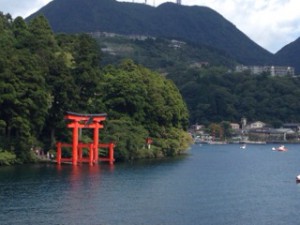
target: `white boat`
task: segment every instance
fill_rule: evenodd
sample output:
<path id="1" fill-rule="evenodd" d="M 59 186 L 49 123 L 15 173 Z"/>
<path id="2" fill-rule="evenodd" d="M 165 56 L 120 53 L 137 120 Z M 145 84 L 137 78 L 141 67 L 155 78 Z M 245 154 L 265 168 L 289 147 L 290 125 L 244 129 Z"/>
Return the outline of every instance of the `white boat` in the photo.
<path id="1" fill-rule="evenodd" d="M 241 145 L 240 148 L 242 149 L 246 149 L 246 145 L 244 144 L 245 145 Z"/>
<path id="2" fill-rule="evenodd" d="M 278 151 L 287 151 L 288 149 L 283 145 L 282 145 L 278 147 L 277 150 Z"/>
<path id="3" fill-rule="evenodd" d="M 299 182 L 300 182 L 300 174 L 296 176 L 296 181 Z"/>

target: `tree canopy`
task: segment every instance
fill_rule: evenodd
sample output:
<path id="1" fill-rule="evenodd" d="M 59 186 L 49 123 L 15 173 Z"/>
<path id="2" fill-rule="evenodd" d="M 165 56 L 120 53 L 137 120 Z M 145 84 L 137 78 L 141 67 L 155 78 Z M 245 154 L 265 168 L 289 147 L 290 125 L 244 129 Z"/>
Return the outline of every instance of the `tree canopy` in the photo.
<path id="1" fill-rule="evenodd" d="M 274 77 L 268 74 L 252 75 L 246 72 L 240 73 L 229 72 L 224 68 L 213 67 L 184 74 L 189 77 L 189 82 L 184 83 L 180 82 L 180 78 L 172 77 L 179 89 L 188 106 L 191 116 L 190 118 L 192 123 L 206 123 L 226 121 L 239 122 L 242 117 L 247 117 L 249 121 L 260 120 L 273 125 L 277 127 L 281 124 L 289 122 L 299 123 L 300 119 L 299 113 L 300 107 L 300 81 L 298 77 L 292 77 L 288 76 L 280 77 Z"/>
<path id="2" fill-rule="evenodd" d="M 41 16 L 36 17 L 27 24 L 20 16 L 13 21 L 10 16 L 1 14 L 0 19 L 0 131 L 0 151 L 8 151 L 17 155 L 18 159 L 28 161 L 32 160 L 31 150 L 37 146 L 42 147 L 47 151 L 54 148 L 56 140 L 68 140 L 71 136 L 64 120 L 64 114 L 68 111 L 84 113 L 95 113 L 106 112 L 108 115 L 101 141 L 107 140 L 116 142 L 116 156 L 118 160 L 127 160 L 136 158 L 168 156 L 177 154 L 185 150 L 189 142 L 188 136 L 185 131 L 188 124 L 188 113 L 187 108 L 177 88 L 173 82 L 152 71 L 134 63 L 130 60 L 126 60 L 116 66 L 108 66 L 100 69 L 100 52 L 96 41 L 88 35 L 84 34 L 72 35 L 54 35 L 45 17 Z M 153 148 L 149 149 L 145 148 L 145 140 L 148 136 L 154 139 Z"/>

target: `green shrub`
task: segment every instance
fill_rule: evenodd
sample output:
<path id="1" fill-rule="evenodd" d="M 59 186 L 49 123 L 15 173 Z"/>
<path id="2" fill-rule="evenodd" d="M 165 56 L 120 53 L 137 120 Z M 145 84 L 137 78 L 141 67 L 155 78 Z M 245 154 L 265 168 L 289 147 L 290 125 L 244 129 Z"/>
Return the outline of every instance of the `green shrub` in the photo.
<path id="1" fill-rule="evenodd" d="M 16 161 L 16 155 L 14 153 L 7 151 L 0 150 L 0 166 L 3 165 L 10 165 L 15 163 Z"/>

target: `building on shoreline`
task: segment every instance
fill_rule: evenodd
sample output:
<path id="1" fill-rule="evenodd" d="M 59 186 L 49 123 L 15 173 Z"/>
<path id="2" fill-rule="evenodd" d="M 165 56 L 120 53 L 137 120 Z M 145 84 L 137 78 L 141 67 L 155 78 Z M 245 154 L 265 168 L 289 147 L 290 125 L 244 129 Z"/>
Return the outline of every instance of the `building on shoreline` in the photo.
<path id="1" fill-rule="evenodd" d="M 226 136 L 215 136 L 215 132 L 211 132 L 208 128 L 203 125 L 195 125 L 191 126 L 190 132 L 192 133 L 196 143 L 208 143 L 214 140 L 223 141 L 230 143 L 268 143 L 283 142 L 300 143 L 300 123 L 287 123 L 283 124 L 281 128 L 274 128 L 267 124 L 261 121 L 255 121 L 248 124 L 246 118 L 242 118 L 241 124 L 237 123 L 230 123 L 230 135 Z M 219 133 L 225 133 L 224 131 Z"/>

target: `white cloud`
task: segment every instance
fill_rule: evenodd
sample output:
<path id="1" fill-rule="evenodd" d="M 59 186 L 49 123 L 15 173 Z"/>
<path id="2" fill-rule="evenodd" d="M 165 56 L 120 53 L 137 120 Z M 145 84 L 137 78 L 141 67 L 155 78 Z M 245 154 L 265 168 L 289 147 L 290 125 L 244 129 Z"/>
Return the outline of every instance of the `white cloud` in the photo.
<path id="1" fill-rule="evenodd" d="M 257 43 L 266 49 L 274 53 L 287 44 L 297 39 L 300 35 L 300 15 L 299 11 L 300 7 L 300 0 L 181 0 L 183 5 L 197 5 L 210 7 L 219 13 L 225 18 L 234 24 L 240 30 Z M 49 2 L 51 0 L 0 0 L 1 11 L 5 13 L 10 13 L 14 18 L 17 16 L 21 16 L 25 18 Z M 147 0 L 147 4 L 156 6 L 168 1 L 164 0 Z M 117 0 L 122 1 L 141 3 L 145 3 L 145 0 Z M 176 0 L 169 0 L 169 2 L 176 2 Z"/>
<path id="2" fill-rule="evenodd" d="M 13 18 L 16 18 L 17 16 L 21 16 L 24 18 L 28 16 L 36 11 L 52 0 L 0 0 L 0 12 L 1 10 L 4 14 L 9 13 L 11 14 Z"/>
<path id="3" fill-rule="evenodd" d="M 287 44 L 297 39 L 300 35 L 300 16 L 299 12 L 300 4 L 300 0 L 225 0 L 200 0 L 200 5 L 205 5 L 215 10 L 221 14 L 227 19 L 237 26 L 236 27 L 257 43 L 266 49 L 274 53 Z M 187 3 L 191 1 L 186 0 Z"/>

